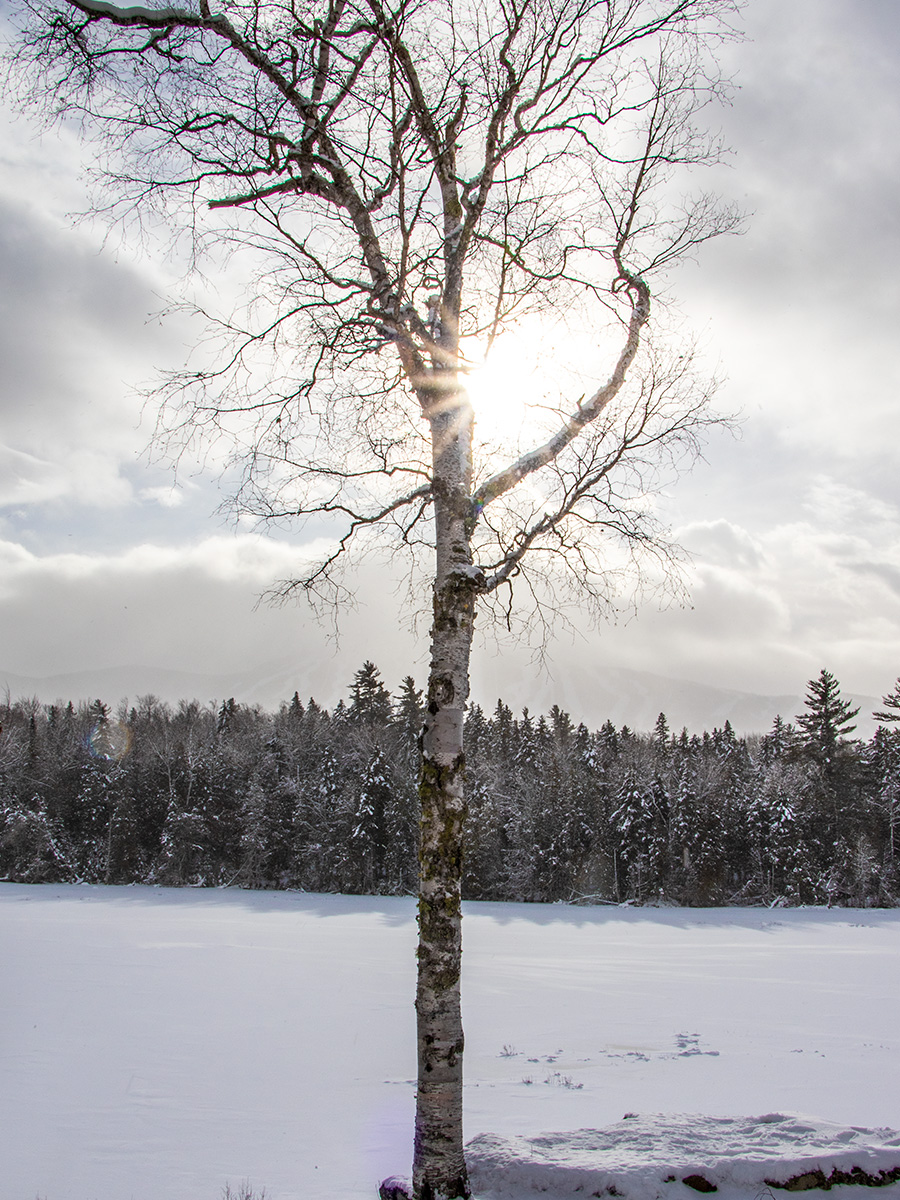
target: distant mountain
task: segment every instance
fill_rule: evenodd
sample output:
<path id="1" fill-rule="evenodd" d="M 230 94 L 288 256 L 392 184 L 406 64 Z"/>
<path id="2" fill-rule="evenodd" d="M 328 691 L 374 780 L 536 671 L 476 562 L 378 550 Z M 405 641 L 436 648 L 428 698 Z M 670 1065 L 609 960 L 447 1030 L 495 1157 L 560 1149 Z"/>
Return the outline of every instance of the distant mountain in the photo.
<path id="1" fill-rule="evenodd" d="M 288 700 L 298 688 L 305 701 L 311 694 L 323 704 L 331 705 L 346 688 L 335 689 L 333 678 L 334 666 L 329 677 L 327 656 L 323 663 L 305 663 L 292 670 L 263 667 L 260 671 L 213 675 L 136 664 L 111 668 L 102 668 L 42 677 L 28 677 L 0 670 L 0 688 L 7 690 L 13 698 L 34 696 L 46 703 L 101 699 L 112 707 L 123 699 L 133 703 L 140 696 L 151 694 L 167 702 L 198 700 L 202 703 L 218 702 L 233 697 L 240 702 L 276 709 L 282 700 Z"/>
<path id="2" fill-rule="evenodd" d="M 664 712 L 673 732 L 685 727 L 692 733 L 723 726 L 727 719 L 738 733 L 766 732 L 778 713 L 789 721 L 804 708 L 801 695 L 761 695 L 621 668 L 591 669 L 553 678 L 544 674 L 503 672 L 494 675 L 489 689 L 483 684 L 473 689 L 473 699 L 490 712 L 500 697 L 518 714 L 524 706 L 535 715 L 548 711 L 555 703 L 594 730 L 609 718 L 618 727 L 626 724 L 637 731 L 651 731 L 660 712 Z M 11 698 L 34 697 L 45 703 L 101 699 L 113 707 L 124 698 L 133 703 L 140 695 L 152 694 L 168 702 L 196 699 L 206 704 L 232 697 L 273 711 L 297 689 L 304 701 L 311 695 L 328 708 L 346 694 L 352 676 L 327 653 L 292 664 L 266 664 L 257 671 L 224 675 L 208 675 L 137 665 L 91 670 L 40 678 L 23 676 L 0 670 L 0 689 L 7 690 Z M 847 695 L 860 709 L 856 735 L 869 738 L 876 727 L 870 713 L 881 704 L 875 696 Z"/>
<path id="3" fill-rule="evenodd" d="M 800 694 L 762 695 L 622 668 L 605 668 L 600 670 L 571 673 L 564 679 L 539 679 L 531 681 L 526 688 L 507 686 L 503 700 L 517 711 L 525 703 L 533 713 L 545 712 L 556 702 L 578 720 L 582 720 L 591 728 L 596 728 L 608 718 L 617 726 L 625 724 L 640 732 L 653 729 L 660 711 L 665 713 L 671 730 L 678 733 L 684 726 L 692 733 L 720 727 L 728 720 L 736 732 L 743 734 L 767 732 L 778 714 L 790 721 L 805 707 Z M 880 705 L 880 700 L 870 696 L 845 694 L 861 710 L 857 722 L 857 736 L 868 738 L 877 727 L 871 717 L 872 710 Z"/>

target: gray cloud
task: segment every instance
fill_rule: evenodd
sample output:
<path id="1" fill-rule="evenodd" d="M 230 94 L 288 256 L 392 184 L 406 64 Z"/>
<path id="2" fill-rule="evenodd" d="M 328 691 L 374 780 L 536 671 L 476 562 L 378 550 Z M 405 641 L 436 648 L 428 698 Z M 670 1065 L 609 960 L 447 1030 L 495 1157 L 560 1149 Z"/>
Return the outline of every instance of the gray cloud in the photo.
<path id="1" fill-rule="evenodd" d="M 690 553 L 701 560 L 719 565 L 753 570 L 761 565 L 762 558 L 758 547 L 746 530 L 737 527 L 727 520 L 720 518 L 712 521 L 700 522 L 682 527 L 678 532 L 678 539 Z"/>
<path id="2" fill-rule="evenodd" d="M 900 657 L 900 496 L 894 443 L 900 366 L 895 347 L 900 292 L 894 265 L 900 258 L 900 161 L 893 150 L 900 119 L 900 33 L 895 0 L 872 0 L 852 7 L 838 0 L 751 0 L 744 11 L 751 39 L 729 50 L 742 89 L 720 119 L 735 162 L 713 180 L 750 211 L 746 235 L 712 244 L 672 281 L 688 318 L 727 375 L 721 404 L 746 416 L 741 439 L 713 438 L 706 460 L 658 506 L 698 555 L 692 577 L 693 608 L 642 611 L 637 620 L 550 646 L 551 683 L 518 651 L 498 656 L 489 638 L 473 672 L 478 697 L 534 695 L 584 705 L 594 679 L 614 666 L 749 690 L 795 693 L 826 664 L 848 689 L 879 695 L 892 684 Z M 395 671 L 421 670 L 421 643 L 399 630 L 393 575 L 366 568 L 359 586 L 372 600 L 363 617 L 347 614 L 339 657 L 301 609 L 253 611 L 256 597 L 274 578 L 291 573 L 301 546 L 213 536 L 216 483 L 210 474 L 192 477 L 181 507 L 165 507 L 169 478 L 137 460 L 148 431 L 139 429 L 133 385 L 184 356 L 187 327 L 146 324 L 171 282 L 156 259 L 143 261 L 99 247 L 102 230 L 70 226 L 61 213 L 84 202 L 74 171 L 79 156 L 70 133 L 32 143 L 22 125 L 0 137 L 0 262 L 4 275 L 0 338 L 0 504 L 5 566 L 0 574 L 0 628 L 16 632 L 4 645 L 1 668 L 34 675 L 143 662 L 218 674 L 286 660 L 316 664 L 315 694 L 332 703 L 363 658 L 375 657 L 395 686 Z"/>
<path id="3" fill-rule="evenodd" d="M 173 355 L 172 337 L 148 322 L 148 314 L 161 303 L 140 271 L 101 252 L 78 232 L 66 231 L 8 196 L 0 195 L 0 270 L 5 281 L 0 309 L 0 359 L 4 363 L 0 390 L 0 437 L 4 462 L 0 499 L 7 504 L 32 504 L 62 496 L 82 503 L 115 504 L 128 500 L 132 490 L 121 469 L 136 456 L 149 436 L 139 429 L 141 405 L 134 388 Z"/>
<path id="4" fill-rule="evenodd" d="M 847 564 L 850 570 L 879 579 L 895 594 L 900 598 L 900 566 L 888 563 L 868 562 L 859 562 Z"/>
<path id="5" fill-rule="evenodd" d="M 292 574 L 311 548 L 248 535 L 233 537 L 221 535 L 183 546 L 137 545 L 122 553 L 34 555 L 14 544 L 0 542 L 0 627 L 17 630 L 16 638 L 5 641 L 2 669 L 17 675 L 45 676 L 135 664 L 212 676 L 258 674 L 267 665 L 289 677 L 293 667 L 299 680 L 318 680 L 321 697 L 331 703 L 338 697 L 338 686 L 325 686 L 321 669 L 335 658 L 327 627 L 321 627 L 300 604 L 275 607 L 258 603 L 259 597 L 275 580 Z M 337 681 L 341 693 L 356 667 L 372 653 L 373 616 L 378 625 L 378 657 L 393 686 L 416 664 L 411 638 L 387 618 L 376 570 L 363 571 L 359 590 L 373 594 L 373 609 L 341 613 L 341 662 L 347 665 Z M 394 676 L 394 663 L 404 665 L 399 675 Z"/>
<path id="6" fill-rule="evenodd" d="M 900 121 L 900 58 L 895 5 L 876 3 L 850 9 L 835 0 L 755 0 L 743 10 L 750 39 L 729 51 L 741 86 L 732 107 L 721 114 L 726 141 L 735 148 L 732 168 L 718 173 L 716 183 L 749 211 L 745 235 L 716 242 L 705 249 L 696 268 L 683 271 L 678 284 L 693 324 L 708 331 L 708 340 L 724 362 L 729 379 L 725 397 L 786 443 L 802 471 L 805 457 L 816 451 L 845 456 L 876 453 L 900 394 L 900 367 L 888 348 L 894 341 L 900 307 L 900 281 L 894 266 L 900 259 L 900 226 L 895 213 L 900 186 L 900 158 L 891 150 Z"/>

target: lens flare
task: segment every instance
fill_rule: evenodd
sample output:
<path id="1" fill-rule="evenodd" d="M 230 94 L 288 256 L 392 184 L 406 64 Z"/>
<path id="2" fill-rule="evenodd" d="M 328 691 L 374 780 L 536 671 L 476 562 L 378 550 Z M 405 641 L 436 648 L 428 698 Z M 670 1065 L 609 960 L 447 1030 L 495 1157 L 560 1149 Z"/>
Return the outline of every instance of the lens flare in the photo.
<path id="1" fill-rule="evenodd" d="M 131 732 L 127 725 L 118 721 L 103 721 L 94 725 L 87 739 L 87 746 L 92 757 L 110 762 L 120 762 L 128 754 L 131 743 Z"/>

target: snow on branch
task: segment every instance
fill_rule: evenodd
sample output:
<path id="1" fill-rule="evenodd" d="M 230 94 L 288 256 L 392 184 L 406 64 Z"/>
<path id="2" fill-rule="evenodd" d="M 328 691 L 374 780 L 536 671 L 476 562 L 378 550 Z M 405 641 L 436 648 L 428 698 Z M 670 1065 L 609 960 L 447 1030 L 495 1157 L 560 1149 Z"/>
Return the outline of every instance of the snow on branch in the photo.
<path id="1" fill-rule="evenodd" d="M 69 5 L 91 16 L 106 18 L 118 24 L 125 25 L 135 24 L 153 26 L 163 26 L 173 24 L 198 25 L 211 18 L 207 15 L 205 19 L 187 10 L 171 7 L 159 7 L 135 6 L 121 7 L 105 0 L 68 0 Z"/>

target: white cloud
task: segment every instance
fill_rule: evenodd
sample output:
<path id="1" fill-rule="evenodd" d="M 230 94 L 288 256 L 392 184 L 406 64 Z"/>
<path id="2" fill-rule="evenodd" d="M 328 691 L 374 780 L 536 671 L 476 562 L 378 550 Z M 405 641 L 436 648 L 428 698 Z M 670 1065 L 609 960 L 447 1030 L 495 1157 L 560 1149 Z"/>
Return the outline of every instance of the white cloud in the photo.
<path id="1" fill-rule="evenodd" d="M 235 581 L 257 585 L 269 583 L 278 574 L 295 574 L 304 564 L 328 549 L 325 541 L 296 545 L 252 534 L 238 536 L 212 536 L 187 546 L 142 544 L 115 554 L 73 552 L 38 555 L 15 543 L 0 541 L 0 559 L 8 586 L 28 580 L 73 580 L 98 577 L 141 580 L 154 575 L 175 575 L 192 570 L 219 581 Z"/>
<path id="2" fill-rule="evenodd" d="M 689 317 L 728 376 L 721 403 L 746 414 L 745 437 L 734 445 L 715 438 L 706 464 L 678 485 L 666 508 L 695 559 L 692 608 L 642 611 L 637 620 L 549 648 L 558 673 L 597 673 L 612 664 L 758 691 L 796 691 L 825 664 L 852 690 L 882 693 L 900 670 L 900 502 L 893 431 L 900 380 L 895 344 L 900 285 L 894 268 L 900 249 L 895 213 L 900 167 L 890 148 L 900 116 L 896 68 L 899 41 L 894 0 L 868 0 L 848 23 L 846 5 L 835 0 L 754 0 L 744 9 L 752 39 L 731 49 L 743 89 L 721 119 L 736 159 L 717 179 L 750 210 L 746 236 L 714 243 L 672 281 Z M 137 461 L 148 436 L 133 387 L 163 365 L 180 366 L 190 340 L 188 326 L 146 324 L 169 293 L 176 267 L 124 251 L 113 241 L 100 253 L 100 231 L 68 224 L 62 213 L 85 202 L 75 171 L 83 154 L 70 130 L 33 142 L 21 123 L 0 134 L 0 239 L 5 281 L 0 328 L 0 504 L 7 505 L 0 548 L 0 625 L 6 633 L 3 668 L 35 674 L 144 660 L 214 672 L 302 654 L 324 654 L 325 635 L 300 608 L 255 610 L 257 596 L 276 580 L 295 574 L 307 546 L 247 536 L 195 536 L 201 507 L 216 508 L 210 472 L 178 490 Z M 371 609 L 344 622 L 346 656 L 333 671 L 346 676 L 367 656 L 411 669 L 422 646 L 398 632 L 394 574 L 373 564 L 360 573 L 359 592 L 372 598 Z M 511 653 L 507 678 L 534 673 L 523 654 Z"/>
<path id="3" fill-rule="evenodd" d="M 18 675 L 41 676 L 142 663 L 215 676 L 259 670 L 266 663 L 284 668 L 305 660 L 308 666 L 331 658 L 327 634 L 302 604 L 273 607 L 259 603 L 259 595 L 279 579 L 295 575 L 299 567 L 324 548 L 320 543 L 292 544 L 252 535 L 210 537 L 189 546 L 138 545 L 118 554 L 65 553 L 38 555 L 14 543 L 0 540 L 0 627 L 15 634 L 4 639 L 2 669 Z M 363 572 L 359 591 L 373 595 L 372 607 L 342 618 L 347 681 L 365 657 L 372 657 L 372 633 L 377 630 L 380 660 L 387 673 L 394 661 L 406 663 L 401 675 L 410 670 L 415 652 L 370 573 Z"/>
<path id="4" fill-rule="evenodd" d="M 759 545 L 746 530 L 723 518 L 711 521 L 691 523 L 676 531 L 677 539 L 689 553 L 701 561 L 726 566 L 752 569 L 760 566 L 762 559 Z"/>
<path id="5" fill-rule="evenodd" d="M 172 509 L 179 508 L 184 504 L 184 493 L 177 485 L 143 487 L 139 492 L 140 499 L 157 503 L 160 507 Z"/>
<path id="6" fill-rule="evenodd" d="M 749 39 L 731 48 L 729 56 L 740 86 L 732 106 L 721 113 L 725 139 L 735 152 L 730 167 L 717 173 L 715 182 L 749 213 L 744 236 L 717 241 L 704 249 L 697 266 L 679 273 L 678 287 L 693 323 L 707 330 L 729 376 L 724 401 L 742 408 L 752 421 L 769 423 L 801 461 L 815 451 L 867 457 L 877 454 L 896 411 L 900 372 L 895 354 L 885 352 L 894 337 L 900 300 L 900 280 L 892 266 L 900 256 L 900 232 L 895 217 L 900 171 L 898 156 L 886 152 L 900 119 L 900 90 L 896 87 L 898 46 L 895 5 L 871 0 L 848 22 L 846 5 L 832 0 L 754 0 L 743 9 Z"/>
<path id="7" fill-rule="evenodd" d="M 810 484 L 803 506 L 818 528 L 829 527 L 843 530 L 867 542 L 886 540 L 897 542 L 900 538 L 900 505 L 888 502 L 858 487 L 847 484 L 824 475 L 816 475 Z"/>

